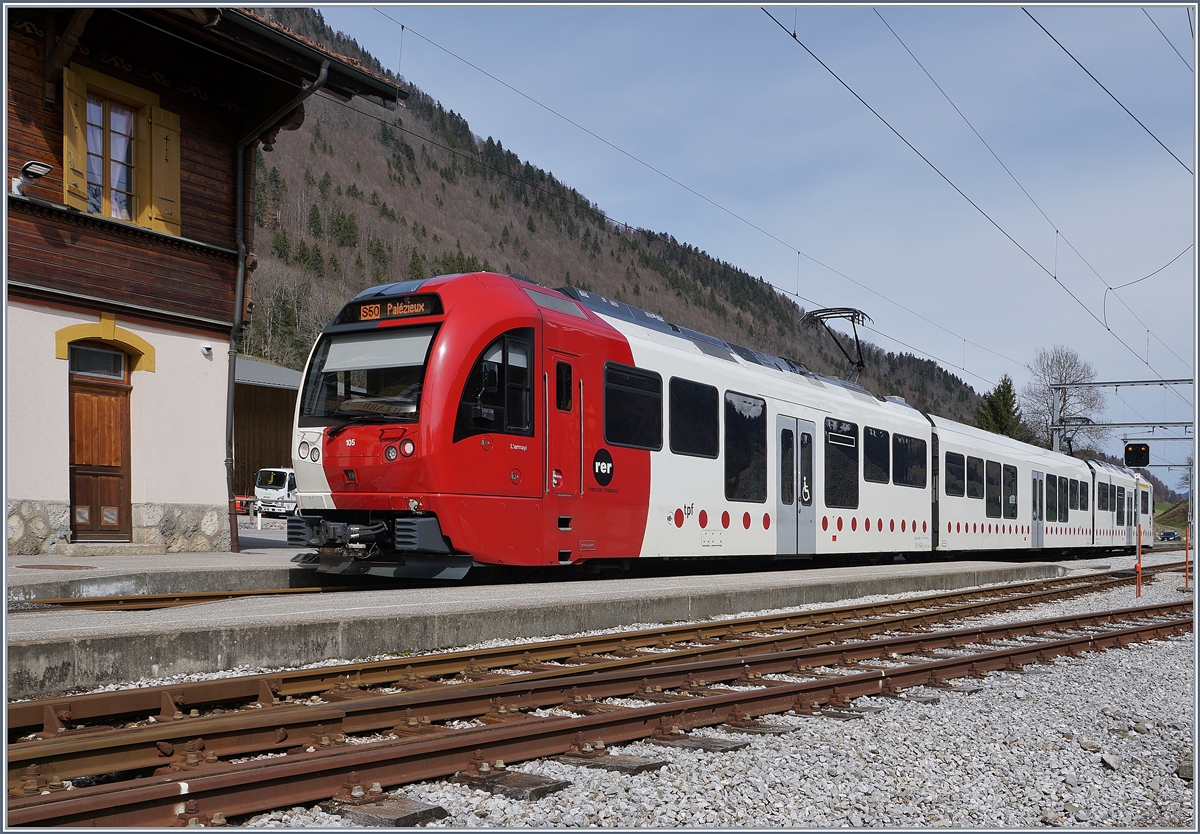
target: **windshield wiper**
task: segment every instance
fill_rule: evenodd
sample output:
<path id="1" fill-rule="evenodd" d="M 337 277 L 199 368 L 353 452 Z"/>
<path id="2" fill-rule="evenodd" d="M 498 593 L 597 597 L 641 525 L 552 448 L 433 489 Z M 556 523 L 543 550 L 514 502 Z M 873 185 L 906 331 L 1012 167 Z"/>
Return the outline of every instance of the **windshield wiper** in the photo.
<path id="1" fill-rule="evenodd" d="M 333 428 L 329 430 L 327 437 L 332 439 L 351 426 L 357 424 L 374 422 L 385 423 L 395 422 L 394 418 L 378 414 L 362 414 L 353 416 L 347 418 L 347 422 Z"/>

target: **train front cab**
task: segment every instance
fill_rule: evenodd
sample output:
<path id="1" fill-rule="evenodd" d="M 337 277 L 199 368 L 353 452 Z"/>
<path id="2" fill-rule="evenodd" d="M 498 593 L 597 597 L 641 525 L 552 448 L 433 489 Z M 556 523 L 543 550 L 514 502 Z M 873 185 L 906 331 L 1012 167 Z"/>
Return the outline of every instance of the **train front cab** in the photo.
<path id="1" fill-rule="evenodd" d="M 632 364 L 627 344 L 610 326 L 561 295 L 510 277 L 481 273 L 384 287 L 356 298 L 332 325 L 315 348 L 298 405 L 294 449 L 295 462 L 305 516 L 289 527 L 289 541 L 319 547 L 322 571 L 400 577 L 460 578 L 472 564 L 545 565 L 640 552 L 649 488 L 649 460 L 646 451 L 603 447 L 603 359 Z M 419 348 L 406 360 L 414 387 L 407 413 L 390 421 L 382 417 L 398 407 L 379 392 L 351 388 L 396 370 L 380 367 L 376 354 L 394 354 L 393 346 L 412 341 Z M 437 316 L 416 316 L 402 321 L 364 322 L 354 317 L 364 303 L 402 308 L 411 304 L 412 293 L 438 297 Z M 344 415 L 349 403 L 362 412 L 355 421 Z M 362 350 L 341 349 L 342 344 L 368 346 Z M 339 361 L 325 368 L 331 352 Z M 615 470 L 621 478 L 608 487 Z"/>

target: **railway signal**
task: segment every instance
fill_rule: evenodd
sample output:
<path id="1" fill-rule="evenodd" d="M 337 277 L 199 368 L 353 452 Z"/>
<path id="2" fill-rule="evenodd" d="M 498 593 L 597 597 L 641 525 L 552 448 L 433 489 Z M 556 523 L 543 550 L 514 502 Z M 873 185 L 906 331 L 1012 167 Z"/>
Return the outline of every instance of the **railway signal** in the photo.
<path id="1" fill-rule="evenodd" d="M 1137 468 L 1147 467 L 1150 462 L 1150 449 L 1147 443 L 1126 443 L 1125 448 L 1124 459 L 1126 467 Z"/>

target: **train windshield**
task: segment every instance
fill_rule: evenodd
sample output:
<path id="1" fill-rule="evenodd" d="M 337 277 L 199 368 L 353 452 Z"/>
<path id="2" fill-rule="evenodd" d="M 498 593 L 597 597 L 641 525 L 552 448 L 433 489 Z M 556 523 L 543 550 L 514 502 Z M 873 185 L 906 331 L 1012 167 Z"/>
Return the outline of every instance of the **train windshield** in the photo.
<path id="1" fill-rule="evenodd" d="M 389 328 L 362 333 L 335 334 L 323 337 L 315 350 L 302 393 L 300 415 L 301 425 L 314 425 L 345 421 L 384 422 L 414 422 L 418 419 L 422 386 L 429 349 L 435 333 L 435 327 Z"/>

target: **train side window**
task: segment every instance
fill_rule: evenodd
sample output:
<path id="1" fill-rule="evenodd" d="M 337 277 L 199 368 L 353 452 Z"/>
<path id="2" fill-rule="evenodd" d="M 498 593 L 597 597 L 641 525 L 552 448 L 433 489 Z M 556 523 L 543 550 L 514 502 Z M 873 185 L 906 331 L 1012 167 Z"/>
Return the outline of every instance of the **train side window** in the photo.
<path id="1" fill-rule="evenodd" d="M 672 377 L 669 383 L 670 402 L 669 407 L 670 437 L 670 448 L 673 453 L 708 458 L 719 457 L 719 394 L 717 388 L 688 380 Z"/>
<path id="2" fill-rule="evenodd" d="M 532 427 L 531 388 L 532 369 L 530 343 L 510 338 L 506 346 L 505 389 L 505 429 L 511 433 L 524 433 L 530 431 Z"/>
<path id="3" fill-rule="evenodd" d="M 529 436 L 533 434 L 532 417 L 533 413 L 531 364 L 533 333 L 530 328 L 510 331 L 493 341 L 475 361 L 463 390 L 453 436 L 454 442 L 476 434 L 496 432 Z"/>
<path id="4" fill-rule="evenodd" d="M 857 444 L 858 424 L 826 417 L 825 424 L 825 506 L 832 508 L 857 509 L 859 504 L 859 468 Z"/>
<path id="5" fill-rule="evenodd" d="M 813 460 L 813 440 L 812 435 L 802 431 L 800 441 L 800 504 L 804 506 L 811 506 L 813 501 L 812 494 Z"/>
<path id="6" fill-rule="evenodd" d="M 627 366 L 608 363 L 605 367 L 605 395 L 604 412 L 606 441 L 613 445 L 658 451 L 662 449 L 662 381 L 658 374 Z"/>
<path id="7" fill-rule="evenodd" d="M 1000 518 L 1002 505 L 1001 496 L 1001 485 L 1002 465 L 998 462 L 988 460 L 985 465 L 986 483 L 986 499 L 985 508 L 986 516 L 990 518 Z"/>
<path id="8" fill-rule="evenodd" d="M 1059 508 L 1059 521 L 1066 523 L 1069 519 L 1069 479 L 1065 477 L 1060 476 L 1058 480 L 1059 484 L 1059 494 L 1058 498 Z"/>
<path id="9" fill-rule="evenodd" d="M 767 426 L 766 403 L 764 399 L 726 391 L 725 396 L 725 496 L 727 500 L 763 503 L 767 497 Z"/>
<path id="10" fill-rule="evenodd" d="M 573 407 L 572 372 L 572 366 L 565 362 L 558 362 L 556 366 L 556 389 L 555 393 L 556 407 L 559 411 L 571 412 Z"/>
<path id="11" fill-rule="evenodd" d="M 782 504 L 790 506 L 794 503 L 795 483 L 795 442 L 794 433 L 789 429 L 783 429 L 780 436 L 780 499 Z"/>
<path id="12" fill-rule="evenodd" d="M 1045 520 L 1048 522 L 1054 522 L 1058 520 L 1058 478 L 1050 473 L 1045 475 L 1046 492 L 1045 496 L 1046 500 L 1046 516 Z"/>
<path id="13" fill-rule="evenodd" d="M 914 487 L 925 489 L 927 482 L 927 442 L 922 439 L 894 433 L 892 446 L 893 456 L 893 484 Z"/>
<path id="14" fill-rule="evenodd" d="M 965 493 L 966 479 L 965 458 L 963 454 L 950 452 L 945 453 L 945 492 L 947 496 L 956 497 L 963 497 Z"/>
<path id="15" fill-rule="evenodd" d="M 1115 500 L 1117 517 L 1117 526 L 1125 526 L 1125 490 L 1121 487 L 1117 487 Z"/>
<path id="16" fill-rule="evenodd" d="M 967 457 L 967 497 L 980 499 L 984 498 L 984 463 L 983 459 L 972 457 Z"/>
<path id="17" fill-rule="evenodd" d="M 1141 514 L 1144 515 L 1149 515 L 1149 495 L 1147 490 L 1140 490 Z"/>
<path id="18" fill-rule="evenodd" d="M 1079 481 L 1076 479 L 1070 479 L 1069 484 L 1069 506 L 1070 510 L 1079 510 Z"/>
<path id="19" fill-rule="evenodd" d="M 887 431 L 865 426 L 863 430 L 863 479 L 870 482 L 883 483 L 889 483 L 889 435 Z"/>
<path id="20" fill-rule="evenodd" d="M 1017 519 L 1018 485 L 1018 471 L 1015 466 L 1003 465 L 1003 518 L 1008 519 Z"/>
<path id="21" fill-rule="evenodd" d="M 1085 480 L 1080 480 L 1079 485 L 1079 509 L 1082 511 L 1087 511 L 1089 507 L 1089 483 Z"/>
<path id="22" fill-rule="evenodd" d="M 1097 486 L 1097 511 L 1109 512 L 1109 485 L 1105 482 L 1100 482 Z"/>

